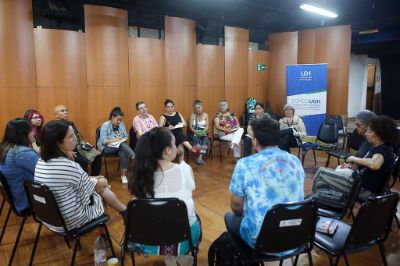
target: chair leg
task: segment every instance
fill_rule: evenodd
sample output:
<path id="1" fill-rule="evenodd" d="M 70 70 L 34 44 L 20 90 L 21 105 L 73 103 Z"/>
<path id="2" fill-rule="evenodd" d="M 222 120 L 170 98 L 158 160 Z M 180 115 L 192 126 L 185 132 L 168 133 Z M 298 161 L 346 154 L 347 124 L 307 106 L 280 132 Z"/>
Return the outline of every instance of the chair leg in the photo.
<path id="1" fill-rule="evenodd" d="M 337 257 L 334 265 L 337 266 L 340 259 L 341 255 L 338 255 Z"/>
<path id="2" fill-rule="evenodd" d="M 135 266 L 135 261 L 134 252 L 132 251 L 130 252 L 131 254 L 132 266 Z"/>
<path id="3" fill-rule="evenodd" d="M 31 266 L 33 263 L 34 258 L 35 254 L 35 253 L 39 239 L 40 233 L 41 233 L 42 223 L 39 223 L 38 230 L 35 237 L 34 245 L 32 250 L 30 259 L 29 264 L 29 266 Z"/>
<path id="4" fill-rule="evenodd" d="M 76 242 L 74 246 L 73 255 L 72 254 L 71 264 L 69 265 L 74 266 L 76 254 L 77 253 L 78 245 L 80 245 L 79 237 L 78 239 L 77 237 Z"/>
<path id="5" fill-rule="evenodd" d="M 311 253 L 311 251 L 309 251 L 307 252 L 309 263 L 310 266 L 313 266 L 313 261 Z"/>
<path id="6" fill-rule="evenodd" d="M 106 178 L 109 182 L 109 178 L 107 165 L 107 161 L 105 157 L 103 157 L 104 164 L 105 168 L 106 176 Z"/>
<path id="7" fill-rule="evenodd" d="M 221 142 L 219 142 L 218 146 L 219 146 L 220 160 L 222 163 L 222 155 Z"/>
<path id="8" fill-rule="evenodd" d="M 385 255 L 384 247 L 382 242 L 378 242 L 380 252 L 381 256 L 384 266 L 387 266 L 387 261 Z"/>
<path id="9" fill-rule="evenodd" d="M 25 216 L 23 219 L 18 232 L 12 252 L 9 262 L 9 265 L 11 266 L 12 264 L 13 259 L 15 255 L 16 251 L 19 241 L 21 235 L 25 222 L 28 217 L 29 216 Z"/>
<path id="10" fill-rule="evenodd" d="M 299 255 L 299 254 L 295 256 L 295 261 L 294 259 L 293 265 L 296 266 L 298 261 Z"/>
<path id="11" fill-rule="evenodd" d="M 283 260 L 280 260 L 279 266 L 282 266 L 283 264 Z"/>
<path id="12" fill-rule="evenodd" d="M 1 244 L 3 236 L 5 232 L 9 219 L 12 209 L 11 211 L 11 205 L 10 208 L 7 214 L 2 230 L 0 237 L 0 244 Z"/>
<path id="13" fill-rule="evenodd" d="M 106 233 L 107 239 L 109 242 L 109 244 L 113 257 L 117 257 L 116 256 L 113 246 L 112 241 L 110 237 L 108 229 L 106 224 L 103 225 L 103 226 Z"/>
<path id="14" fill-rule="evenodd" d="M 64 239 L 69 249 L 71 249 L 71 246 L 69 240 L 67 236 L 64 236 Z"/>
<path id="15" fill-rule="evenodd" d="M 124 266 L 125 252 L 124 243 L 121 248 L 121 252 L 120 259 L 121 266 Z"/>
<path id="16" fill-rule="evenodd" d="M 347 266 L 349 265 L 348 259 L 345 253 L 344 255 L 345 261 Z"/>
<path id="17" fill-rule="evenodd" d="M 0 209 L 0 215 L 1 215 L 3 208 L 5 204 L 5 198 L 3 197 L 2 203 Z"/>
<path id="18" fill-rule="evenodd" d="M 197 252 L 195 252 L 191 255 L 193 255 L 193 266 L 197 266 Z"/>
<path id="19" fill-rule="evenodd" d="M 313 153 L 315 165 L 316 165 L 316 159 L 315 150 L 313 148 Z"/>
<path id="20" fill-rule="evenodd" d="M 329 164 L 331 155 L 329 153 L 328 155 L 325 167 L 329 167 Z"/>

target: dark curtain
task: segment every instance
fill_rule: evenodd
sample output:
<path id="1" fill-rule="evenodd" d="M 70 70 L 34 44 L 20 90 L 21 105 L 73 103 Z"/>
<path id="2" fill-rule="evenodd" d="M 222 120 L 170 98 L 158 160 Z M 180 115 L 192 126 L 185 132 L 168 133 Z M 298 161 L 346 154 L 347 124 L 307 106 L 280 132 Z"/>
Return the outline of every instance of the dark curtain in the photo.
<path id="1" fill-rule="evenodd" d="M 400 54 L 395 56 L 385 56 L 380 58 L 381 69 L 382 105 L 382 113 L 391 117 L 395 119 L 400 119 Z"/>

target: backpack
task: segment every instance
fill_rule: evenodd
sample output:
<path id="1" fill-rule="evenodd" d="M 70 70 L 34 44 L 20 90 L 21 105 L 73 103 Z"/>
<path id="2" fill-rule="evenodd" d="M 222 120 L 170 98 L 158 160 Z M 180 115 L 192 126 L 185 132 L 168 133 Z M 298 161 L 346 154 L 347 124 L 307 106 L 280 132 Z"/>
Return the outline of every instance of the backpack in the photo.
<path id="1" fill-rule="evenodd" d="M 246 265 L 246 258 L 249 258 L 252 250 L 242 241 L 232 234 L 228 232 L 224 232 L 212 243 L 209 249 L 208 254 L 208 266 L 241 266 Z M 253 265 L 258 265 L 257 263 Z"/>

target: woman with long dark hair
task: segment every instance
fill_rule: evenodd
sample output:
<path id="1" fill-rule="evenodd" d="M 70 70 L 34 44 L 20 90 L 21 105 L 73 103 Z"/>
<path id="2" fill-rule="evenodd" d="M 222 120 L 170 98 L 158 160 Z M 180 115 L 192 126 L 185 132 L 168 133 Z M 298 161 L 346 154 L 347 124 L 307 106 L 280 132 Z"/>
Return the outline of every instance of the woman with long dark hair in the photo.
<path id="1" fill-rule="evenodd" d="M 119 201 L 115 195 L 109 188 L 107 180 L 102 176 L 90 176 L 83 170 L 79 164 L 67 158 L 68 152 L 72 151 L 76 148 L 77 138 L 71 125 L 68 121 L 57 120 L 48 122 L 43 128 L 42 133 L 41 158 L 36 165 L 34 177 L 35 182 L 46 184 L 53 193 L 65 221 L 66 225 L 69 230 L 79 227 L 87 223 L 103 214 L 104 210 L 102 202 L 102 197 L 109 206 L 123 214 L 126 210 L 126 206 Z M 52 230 L 59 231 L 63 228 L 55 228 L 51 227 Z"/>
<path id="2" fill-rule="evenodd" d="M 133 159 L 135 154 L 131 148 L 125 142 L 128 138 L 128 134 L 125 127 L 124 122 L 123 124 L 124 114 L 120 107 L 114 107 L 110 113 L 109 120 L 103 123 L 101 127 L 100 134 L 97 144 L 99 150 L 103 151 L 104 154 L 118 153 L 120 160 L 121 180 L 123 184 L 128 184 L 126 173 L 128 169 L 128 165 L 129 159 Z"/>
<path id="3" fill-rule="evenodd" d="M 39 157 L 37 153 L 32 149 L 32 145 L 35 141 L 31 126 L 27 120 L 19 118 L 8 121 L 5 131 L 3 139 L 0 145 L 0 171 L 3 175 L 10 188 L 14 202 L 15 207 L 19 212 L 29 207 L 29 205 L 24 188 L 24 180 L 33 181 L 34 175 L 34 170 Z"/>
<path id="4" fill-rule="evenodd" d="M 194 245 L 198 245 L 201 231 L 199 220 L 196 218 L 194 202 L 192 196 L 192 192 L 195 188 L 195 184 L 192 170 L 190 166 L 184 162 L 177 164 L 172 162 L 175 158 L 177 153 L 177 149 L 174 136 L 169 129 L 157 127 L 147 132 L 138 140 L 136 148 L 136 155 L 133 164 L 133 177 L 129 181 L 128 186 L 131 193 L 138 198 L 165 198 L 174 197 L 183 200 L 187 206 L 189 222 L 191 227 L 192 240 Z M 161 255 L 166 254 L 158 254 L 166 249 L 153 246 L 144 245 L 140 245 L 144 252 Z M 185 241 L 178 244 L 180 248 L 174 249 L 181 252 L 172 255 L 185 255 L 189 250 L 189 243 Z"/>

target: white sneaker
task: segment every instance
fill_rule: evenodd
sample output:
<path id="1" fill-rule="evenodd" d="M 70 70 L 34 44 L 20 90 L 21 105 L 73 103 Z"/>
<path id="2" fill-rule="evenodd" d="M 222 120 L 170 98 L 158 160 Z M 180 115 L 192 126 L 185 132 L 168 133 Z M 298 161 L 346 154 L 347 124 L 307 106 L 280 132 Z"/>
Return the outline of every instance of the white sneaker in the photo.
<path id="1" fill-rule="evenodd" d="M 122 185 L 123 184 L 127 184 L 128 182 L 127 178 L 124 174 L 124 176 L 121 176 Z"/>

